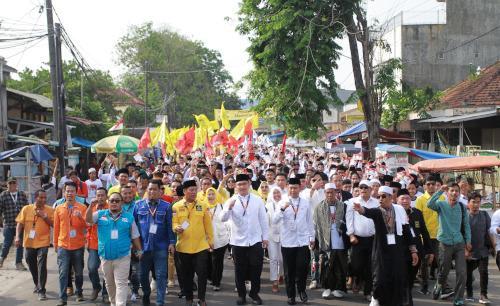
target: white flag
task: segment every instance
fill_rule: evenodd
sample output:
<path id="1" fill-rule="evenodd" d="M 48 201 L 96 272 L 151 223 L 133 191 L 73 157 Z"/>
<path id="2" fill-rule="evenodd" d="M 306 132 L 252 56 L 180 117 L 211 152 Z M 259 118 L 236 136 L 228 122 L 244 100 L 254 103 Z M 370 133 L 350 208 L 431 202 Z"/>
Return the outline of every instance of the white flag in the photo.
<path id="1" fill-rule="evenodd" d="M 121 118 L 115 123 L 115 125 L 111 127 L 108 131 L 111 131 L 122 130 L 124 126 L 124 120 L 125 119 Z"/>

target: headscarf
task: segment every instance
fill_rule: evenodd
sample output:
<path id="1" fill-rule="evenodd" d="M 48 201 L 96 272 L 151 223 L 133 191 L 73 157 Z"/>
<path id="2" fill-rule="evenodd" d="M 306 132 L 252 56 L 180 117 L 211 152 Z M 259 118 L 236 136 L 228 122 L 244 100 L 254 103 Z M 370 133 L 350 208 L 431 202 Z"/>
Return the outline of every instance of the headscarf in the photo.
<path id="1" fill-rule="evenodd" d="M 205 191 L 204 200 L 205 204 L 206 202 L 209 208 L 213 208 L 219 204 L 220 204 L 223 202 L 222 197 L 216 189 L 212 187 L 210 187 Z M 209 191 L 213 191 L 215 193 L 216 197 L 214 203 L 210 203 L 208 200 L 208 193 Z"/>
<path id="2" fill-rule="evenodd" d="M 276 187 L 271 188 L 269 193 L 268 194 L 267 203 L 273 204 L 277 204 L 279 203 L 274 200 L 274 191 L 277 190 L 280 192 L 281 196 L 281 200 L 283 200 L 283 194 L 280 188 L 281 187 L 274 186 Z"/>
<path id="3" fill-rule="evenodd" d="M 268 199 L 269 192 L 265 193 L 263 192 L 261 188 L 262 184 L 263 183 L 261 183 L 257 191 L 259 195 L 265 203 L 266 201 L 267 203 L 267 197 Z M 266 183 L 267 185 L 267 182 Z"/>

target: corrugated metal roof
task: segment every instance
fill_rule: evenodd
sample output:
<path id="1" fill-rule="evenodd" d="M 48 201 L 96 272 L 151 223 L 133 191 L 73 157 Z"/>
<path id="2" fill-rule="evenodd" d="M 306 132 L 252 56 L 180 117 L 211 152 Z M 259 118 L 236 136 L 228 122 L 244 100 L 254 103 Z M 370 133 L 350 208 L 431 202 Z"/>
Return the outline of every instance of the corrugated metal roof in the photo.
<path id="1" fill-rule="evenodd" d="M 9 92 L 22 96 L 26 97 L 32 100 L 39 105 L 44 108 L 52 108 L 53 105 L 52 100 L 42 95 L 24 92 L 22 91 L 10 88 L 7 88 L 7 92 Z"/>
<path id="2" fill-rule="evenodd" d="M 456 123 L 475 120 L 485 118 L 492 117 L 500 115 L 500 107 L 496 107 L 496 108 L 486 111 L 471 113 L 462 115 L 454 116 L 437 117 L 428 119 L 420 120 L 419 123 L 444 123 L 449 122 Z"/>

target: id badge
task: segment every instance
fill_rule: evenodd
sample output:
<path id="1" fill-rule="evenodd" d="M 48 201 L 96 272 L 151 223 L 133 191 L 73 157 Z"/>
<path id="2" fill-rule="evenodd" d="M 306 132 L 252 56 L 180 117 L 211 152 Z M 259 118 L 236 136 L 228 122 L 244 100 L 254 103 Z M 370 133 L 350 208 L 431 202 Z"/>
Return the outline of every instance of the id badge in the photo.
<path id="1" fill-rule="evenodd" d="M 71 229 L 70 232 L 70 238 L 75 238 L 76 236 L 76 230 L 75 229 Z"/>
<path id="2" fill-rule="evenodd" d="M 387 234 L 387 244 L 390 245 L 394 245 L 396 244 L 395 235 L 393 234 Z"/>
<path id="3" fill-rule="evenodd" d="M 184 230 L 186 230 L 189 226 L 190 225 L 188 221 L 184 221 L 181 225 L 181 228 Z"/>
<path id="4" fill-rule="evenodd" d="M 117 229 L 113 229 L 111 232 L 111 239 L 118 239 L 118 231 Z"/>
<path id="5" fill-rule="evenodd" d="M 29 233 L 29 239 L 34 239 L 36 234 L 35 230 L 33 229 L 31 229 Z"/>
<path id="6" fill-rule="evenodd" d="M 158 233 L 157 232 L 157 224 L 151 224 L 149 229 L 149 233 L 154 234 Z"/>
<path id="7" fill-rule="evenodd" d="M 414 232 L 413 228 L 410 227 L 410 230 L 413 238 L 417 237 L 416 236 Z"/>

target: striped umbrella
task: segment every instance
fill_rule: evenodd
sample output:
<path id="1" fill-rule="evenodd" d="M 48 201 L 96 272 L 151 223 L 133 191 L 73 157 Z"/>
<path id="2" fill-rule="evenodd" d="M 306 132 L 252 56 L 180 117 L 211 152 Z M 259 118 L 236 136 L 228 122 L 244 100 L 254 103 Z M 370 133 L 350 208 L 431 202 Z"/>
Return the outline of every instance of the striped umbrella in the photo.
<path id="1" fill-rule="evenodd" d="M 93 153 L 134 153 L 138 151 L 139 139 L 132 137 L 124 135 L 113 135 L 115 136 L 110 136 L 102 139 L 97 142 L 90 148 Z"/>

